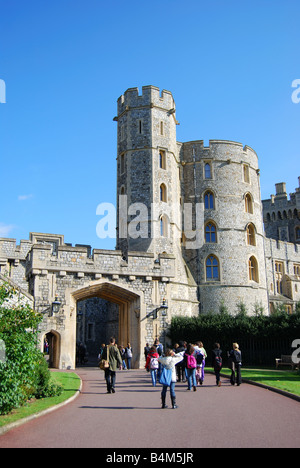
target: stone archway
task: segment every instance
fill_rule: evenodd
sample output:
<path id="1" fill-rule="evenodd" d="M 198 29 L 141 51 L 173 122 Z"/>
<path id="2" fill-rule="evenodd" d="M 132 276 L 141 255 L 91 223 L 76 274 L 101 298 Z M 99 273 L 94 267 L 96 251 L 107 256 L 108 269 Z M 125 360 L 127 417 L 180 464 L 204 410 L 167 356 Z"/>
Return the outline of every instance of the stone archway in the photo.
<path id="1" fill-rule="evenodd" d="M 45 340 L 47 341 L 48 345 L 47 350 L 48 348 L 48 351 L 46 355 L 45 355 L 48 362 L 48 366 L 51 368 L 59 368 L 60 358 L 61 339 L 60 335 L 57 331 L 53 330 L 50 331 L 44 334 L 44 339 L 42 340 L 44 348 L 44 352 L 45 350 L 45 345 L 44 347 Z"/>
<path id="2" fill-rule="evenodd" d="M 141 341 L 140 318 L 142 300 L 141 295 L 120 284 L 103 280 L 102 282 L 91 283 L 88 285 L 77 290 L 70 291 L 70 309 L 73 320 L 73 328 L 72 359 L 75 368 L 76 327 L 76 323 L 77 303 L 83 300 L 97 297 L 118 305 L 119 309 L 119 317 L 118 336 L 116 336 L 117 343 L 125 345 L 130 342 L 133 349 L 132 368 L 139 368 L 143 357 L 141 350 Z"/>

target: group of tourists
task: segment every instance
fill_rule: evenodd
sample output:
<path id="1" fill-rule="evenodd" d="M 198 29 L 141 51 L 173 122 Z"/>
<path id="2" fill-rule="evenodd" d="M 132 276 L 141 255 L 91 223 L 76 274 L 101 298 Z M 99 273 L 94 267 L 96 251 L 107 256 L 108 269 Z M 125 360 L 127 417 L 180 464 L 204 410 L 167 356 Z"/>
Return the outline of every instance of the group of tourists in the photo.
<path id="1" fill-rule="evenodd" d="M 207 353 L 201 341 L 196 342 L 195 344 L 187 343 L 183 341 L 176 343 L 173 349 L 167 349 L 165 355 L 163 355 L 162 345 L 156 341 L 152 347 L 147 344 L 144 350 L 146 360 L 145 369 L 151 373 L 152 385 L 155 387 L 158 381 L 162 386 L 161 399 L 162 397 L 162 408 L 166 408 L 166 395 L 168 387 L 170 388 L 170 395 L 173 409 L 177 408 L 175 389 L 176 382 L 187 382 L 187 391 L 196 391 L 198 385 L 203 385 L 205 374 L 204 370 Z M 241 385 L 241 352 L 237 343 L 233 343 L 232 349 L 228 354 L 228 364 L 232 372 L 230 380 L 231 385 Z M 215 374 L 217 387 L 221 386 L 220 374 L 223 364 L 222 355 L 222 351 L 219 343 L 215 343 L 211 358 L 211 363 Z"/>
<path id="2" fill-rule="evenodd" d="M 167 388 L 170 388 L 170 395 L 173 409 L 177 408 L 176 401 L 175 386 L 177 382 L 186 382 L 188 391 L 196 391 L 198 386 L 203 384 L 205 376 L 205 362 L 207 358 L 207 353 L 201 340 L 193 344 L 182 341 L 175 344 L 174 348 L 169 348 L 164 352 L 163 345 L 157 339 L 152 346 L 147 343 L 144 349 L 144 353 L 146 362 L 145 367 L 148 372 L 150 372 L 152 384 L 155 387 L 159 382 L 162 386 L 161 398 L 162 402 L 162 408 L 167 408 L 166 401 Z M 116 345 L 114 338 L 110 338 L 110 344 L 106 346 L 102 345 L 100 360 L 100 367 L 105 371 L 105 376 L 107 387 L 107 393 L 115 393 L 116 373 L 117 369 L 130 369 L 130 363 L 132 356 L 132 349 L 129 343 L 126 348 Z M 228 354 L 228 365 L 232 371 L 230 379 L 231 385 L 241 385 L 241 352 L 237 343 L 233 343 L 232 349 Z M 216 379 L 216 386 L 221 387 L 220 373 L 223 365 L 222 355 L 222 351 L 219 343 L 215 343 L 211 356 L 211 361 L 214 371 Z M 124 360 L 127 359 L 127 367 Z M 102 363 L 108 363 L 105 365 L 101 366 Z M 128 355 L 130 360 L 128 366 Z"/>

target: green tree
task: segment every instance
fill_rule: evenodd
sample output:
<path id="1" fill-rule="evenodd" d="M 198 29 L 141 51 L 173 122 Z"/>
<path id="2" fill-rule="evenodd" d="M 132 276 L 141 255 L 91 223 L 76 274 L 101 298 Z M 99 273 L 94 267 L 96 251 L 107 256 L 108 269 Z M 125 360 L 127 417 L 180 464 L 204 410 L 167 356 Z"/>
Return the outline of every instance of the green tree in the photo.
<path id="1" fill-rule="evenodd" d="M 50 392 L 49 373 L 48 367 L 45 371 L 45 361 L 43 355 L 37 348 L 37 327 L 43 317 L 27 305 L 21 305 L 11 306 L 8 301 L 16 295 L 16 293 L 7 282 L 0 286 L 0 341 L 5 344 L 5 358 L 0 361 L 0 414 L 6 414 L 16 407 L 22 406 L 27 399 L 34 397 L 47 396 L 47 388 Z M 58 393 L 61 391 L 57 388 Z"/>

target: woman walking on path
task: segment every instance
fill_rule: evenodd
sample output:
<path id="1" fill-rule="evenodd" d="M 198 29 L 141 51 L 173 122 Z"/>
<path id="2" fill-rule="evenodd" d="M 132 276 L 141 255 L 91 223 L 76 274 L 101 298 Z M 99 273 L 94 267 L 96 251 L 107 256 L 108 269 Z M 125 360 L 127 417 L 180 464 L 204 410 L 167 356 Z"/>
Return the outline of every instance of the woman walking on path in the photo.
<path id="1" fill-rule="evenodd" d="M 187 378 L 188 385 L 188 389 L 186 390 L 191 390 L 192 386 L 194 391 L 198 390 L 197 389 L 196 374 L 196 370 L 197 364 L 195 356 L 195 351 L 193 345 L 189 344 L 188 343 L 184 356 Z"/>
<path id="2" fill-rule="evenodd" d="M 169 348 L 166 352 L 165 357 L 159 357 L 158 360 L 161 363 L 162 367 L 166 367 L 168 369 L 172 371 L 171 383 L 170 384 L 170 393 L 172 405 L 172 408 L 175 409 L 177 408 L 176 401 L 175 387 L 177 378 L 176 377 L 176 364 L 183 360 L 183 356 L 179 354 L 175 355 L 174 351 Z M 167 408 L 167 405 L 165 404 L 168 385 L 163 385 L 161 394 L 162 404 L 162 409 Z"/>
<path id="3" fill-rule="evenodd" d="M 158 358 L 159 358 L 159 354 L 158 354 L 155 346 L 152 346 L 147 356 L 147 358 L 145 367 L 151 374 L 152 384 L 155 388 L 157 381 L 157 373 L 159 365 Z"/>
<path id="4" fill-rule="evenodd" d="M 204 347 L 202 342 L 200 341 L 196 343 L 204 357 L 202 363 L 201 370 L 200 381 L 200 385 L 202 385 L 204 381 L 205 374 L 204 371 L 205 365 L 205 361 L 207 357 L 207 353 Z"/>
<path id="5" fill-rule="evenodd" d="M 234 385 L 235 383 L 239 386 L 242 382 L 241 375 L 241 367 L 242 363 L 241 358 L 241 351 L 239 350 L 239 346 L 237 343 L 233 343 L 233 348 L 230 352 L 229 355 L 229 359 L 232 363 L 231 371 L 232 369 L 231 377 L 230 382 L 231 380 L 231 385 Z"/>
<path id="6" fill-rule="evenodd" d="M 203 351 L 199 346 L 200 342 L 197 342 L 194 346 L 196 361 L 197 361 L 196 374 L 196 381 L 197 385 L 202 385 L 203 382 L 202 369 L 204 365 L 205 357 Z"/>
<path id="7" fill-rule="evenodd" d="M 222 350 L 220 349 L 220 345 L 219 343 L 215 343 L 214 349 L 212 352 L 212 366 L 214 369 L 215 374 L 216 378 L 216 385 L 221 387 L 220 372 L 222 368 L 222 359 L 221 354 L 222 356 Z"/>

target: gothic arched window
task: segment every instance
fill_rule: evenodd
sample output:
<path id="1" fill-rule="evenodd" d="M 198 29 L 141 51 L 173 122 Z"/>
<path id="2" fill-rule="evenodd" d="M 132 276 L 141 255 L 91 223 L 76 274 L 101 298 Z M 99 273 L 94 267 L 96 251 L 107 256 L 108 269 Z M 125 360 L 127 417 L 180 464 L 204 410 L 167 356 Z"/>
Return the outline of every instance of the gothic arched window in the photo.
<path id="1" fill-rule="evenodd" d="M 210 222 L 207 223 L 205 227 L 205 242 L 208 243 L 216 243 L 217 241 L 216 231 L 216 227 L 214 223 L 210 221 Z"/>
<path id="2" fill-rule="evenodd" d="M 246 229 L 247 235 L 247 244 L 250 245 L 254 246 L 256 245 L 255 232 L 255 228 L 253 224 L 251 223 L 249 223 Z"/>
<path id="3" fill-rule="evenodd" d="M 167 202 L 167 189 L 165 185 L 166 184 L 161 184 L 160 187 L 160 201 Z"/>
<path id="4" fill-rule="evenodd" d="M 204 195 L 204 203 L 205 209 L 214 209 L 214 194 L 210 191 L 206 191 Z"/>
<path id="5" fill-rule="evenodd" d="M 210 255 L 206 260 L 206 280 L 209 281 L 218 281 L 220 278 L 219 267 L 219 263 L 218 259 L 214 255 Z"/>
<path id="6" fill-rule="evenodd" d="M 256 258 L 253 256 L 252 255 L 249 259 L 248 263 L 249 273 L 249 279 L 258 283 L 259 282 L 258 265 Z"/>
<path id="7" fill-rule="evenodd" d="M 245 211 L 248 213 L 253 214 L 253 203 L 251 195 L 248 192 L 245 196 Z"/>

